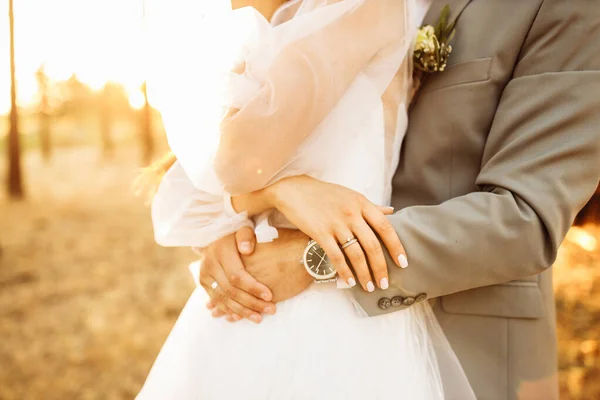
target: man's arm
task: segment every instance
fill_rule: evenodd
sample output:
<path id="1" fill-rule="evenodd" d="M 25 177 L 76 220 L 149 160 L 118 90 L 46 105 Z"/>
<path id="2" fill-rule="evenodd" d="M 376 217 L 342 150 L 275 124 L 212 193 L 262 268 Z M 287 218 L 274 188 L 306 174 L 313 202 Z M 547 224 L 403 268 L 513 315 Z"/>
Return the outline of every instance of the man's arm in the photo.
<path id="1" fill-rule="evenodd" d="M 539 273 L 551 266 L 561 243 L 578 211 L 595 191 L 600 177 L 600 23 L 600 9 L 593 1 L 562 2 L 558 0 L 545 0 L 523 48 L 512 79 L 504 90 L 487 140 L 480 173 L 476 182 L 481 191 L 450 200 L 440 205 L 408 207 L 389 217 L 406 250 L 412 266 L 404 270 L 396 269 L 388 256 L 390 288 L 386 296 L 413 296 L 424 292 L 429 297 L 436 297 L 474 288 L 501 283 Z M 377 302 L 381 296 L 355 291 L 356 299 L 370 316 L 394 311 L 400 308 L 379 309 Z"/>

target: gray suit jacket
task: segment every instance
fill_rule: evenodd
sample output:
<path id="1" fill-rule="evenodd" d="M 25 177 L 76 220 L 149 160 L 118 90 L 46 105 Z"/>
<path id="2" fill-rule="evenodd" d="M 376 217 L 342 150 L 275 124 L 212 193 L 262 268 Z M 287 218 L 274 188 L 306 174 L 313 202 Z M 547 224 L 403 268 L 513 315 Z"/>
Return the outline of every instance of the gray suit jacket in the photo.
<path id="1" fill-rule="evenodd" d="M 550 267 L 574 218 L 598 186 L 600 175 L 600 2 L 594 0 L 435 0 L 425 23 L 435 23 L 443 6 L 450 4 L 457 31 L 447 71 L 427 77 L 410 111 L 410 125 L 403 146 L 400 164 L 393 180 L 393 205 L 398 211 L 390 219 L 407 251 L 410 266 L 405 270 L 398 269 L 390 260 L 390 289 L 370 294 L 355 288 L 356 299 L 370 316 L 402 310 L 384 301 L 393 297 L 429 299 L 478 396 L 478 400 L 557 399 L 555 317 Z"/>

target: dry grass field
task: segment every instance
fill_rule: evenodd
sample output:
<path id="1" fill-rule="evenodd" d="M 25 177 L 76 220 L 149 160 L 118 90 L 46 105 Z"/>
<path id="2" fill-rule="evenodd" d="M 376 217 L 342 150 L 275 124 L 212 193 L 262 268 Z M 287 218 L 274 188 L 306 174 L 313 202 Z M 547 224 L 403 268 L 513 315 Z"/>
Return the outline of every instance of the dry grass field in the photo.
<path id="1" fill-rule="evenodd" d="M 0 400 L 132 399 L 142 383 L 153 359 L 193 286 L 185 267 L 194 256 L 188 250 L 159 248 L 153 241 L 148 211 L 142 200 L 131 196 L 130 185 L 136 173 L 138 154 L 132 150 L 124 150 L 110 163 L 100 162 L 98 150 L 90 149 L 58 150 L 52 163 L 46 167 L 34 153 L 26 158 L 28 201 L 13 204 L 0 195 Z M 559 324 L 562 399 L 600 399 L 599 339 L 600 335 L 600 242 L 600 228 L 573 229 L 561 251 L 555 272 Z M 0 174 L 4 175 L 5 160 L 0 157 Z"/>

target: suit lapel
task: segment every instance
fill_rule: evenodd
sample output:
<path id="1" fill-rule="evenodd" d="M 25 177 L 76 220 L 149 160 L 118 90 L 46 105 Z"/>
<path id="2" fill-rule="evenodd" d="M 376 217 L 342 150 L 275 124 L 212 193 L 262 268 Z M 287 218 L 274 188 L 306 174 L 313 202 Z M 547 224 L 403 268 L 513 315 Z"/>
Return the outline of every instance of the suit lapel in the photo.
<path id="1" fill-rule="evenodd" d="M 441 11 L 446 5 L 450 6 L 450 12 L 449 23 L 454 23 L 471 0 L 434 0 L 424 20 L 424 25 L 432 25 L 434 26 L 439 18 Z"/>
<path id="2" fill-rule="evenodd" d="M 435 26 L 438 20 L 442 10 L 446 5 L 450 6 L 450 14 L 448 23 L 454 23 L 459 17 L 471 0 L 434 0 L 429 9 L 423 21 L 423 25 L 430 25 Z M 421 91 L 422 90 L 418 90 L 409 107 L 409 113 L 412 108 L 419 98 Z M 425 86 L 429 77 L 426 73 L 421 83 L 421 89 Z"/>

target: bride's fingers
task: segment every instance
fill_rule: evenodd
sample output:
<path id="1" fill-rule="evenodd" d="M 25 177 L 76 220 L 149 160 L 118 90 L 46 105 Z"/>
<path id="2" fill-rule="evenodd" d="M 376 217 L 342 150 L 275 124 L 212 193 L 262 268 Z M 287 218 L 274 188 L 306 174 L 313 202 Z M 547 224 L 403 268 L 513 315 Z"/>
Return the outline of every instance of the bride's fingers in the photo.
<path id="1" fill-rule="evenodd" d="M 344 248 L 343 252 L 344 251 L 353 268 L 360 283 L 364 290 L 369 292 L 373 292 L 375 288 L 372 280 L 370 271 L 366 261 L 366 259 L 360 243 L 357 241 Z"/>
<path id="2" fill-rule="evenodd" d="M 354 223 L 353 229 L 368 260 L 368 262 L 377 286 L 384 290 L 389 287 L 388 272 L 387 264 L 379 241 L 370 226 L 362 219 L 360 219 Z"/>
<path id="3" fill-rule="evenodd" d="M 394 208 L 390 206 L 377 206 L 377 209 L 383 213 L 385 215 L 390 215 L 394 214 Z"/>
<path id="4" fill-rule="evenodd" d="M 392 258 L 397 265 L 402 268 L 408 267 L 408 261 L 405 250 L 396 231 L 390 221 L 374 207 L 366 207 L 363 211 L 363 216 L 367 222 L 380 237 Z"/>
<path id="5" fill-rule="evenodd" d="M 329 236 L 321 239 L 316 239 L 319 244 L 326 253 L 337 272 L 340 279 L 347 283 L 350 287 L 354 287 L 357 284 L 353 274 L 346 261 L 345 257 L 336 240 L 334 237 Z"/>

